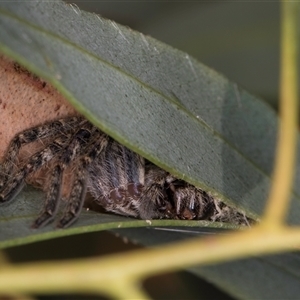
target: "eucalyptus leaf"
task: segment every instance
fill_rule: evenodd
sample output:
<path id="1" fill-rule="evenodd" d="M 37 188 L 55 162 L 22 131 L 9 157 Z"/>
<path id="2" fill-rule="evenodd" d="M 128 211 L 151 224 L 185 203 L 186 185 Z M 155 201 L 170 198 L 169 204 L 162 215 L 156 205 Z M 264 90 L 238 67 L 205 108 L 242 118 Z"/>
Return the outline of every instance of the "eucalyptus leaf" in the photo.
<path id="1" fill-rule="evenodd" d="M 188 55 L 148 37 L 93 14 L 86 13 L 73 6 L 58 0 L 54 1 L 34 2 L 27 0 L 19 3 L 13 2 L 0 2 L 0 50 L 26 66 L 30 70 L 45 78 L 61 91 L 76 108 L 103 130 L 119 141 L 158 165 L 189 182 L 209 191 L 227 203 L 240 208 L 250 217 L 257 218 L 262 213 L 270 186 L 270 175 L 272 168 L 278 120 L 274 111 L 261 100 L 251 95 L 212 70 L 196 61 Z M 298 171 L 289 222 L 298 223 L 300 207 L 299 202 L 300 177 Z"/>
<path id="2" fill-rule="evenodd" d="M 158 165 L 193 184 L 211 192 L 229 204 L 236 206 L 245 211 L 250 217 L 257 218 L 263 209 L 270 185 L 270 172 L 272 168 L 277 122 L 277 117 L 274 111 L 263 102 L 239 88 L 219 74 L 199 63 L 188 55 L 150 38 L 92 14 L 79 11 L 77 7 L 71 6 L 60 1 L 42 2 L 24 1 L 20 3 L 4 2 L 0 3 L 0 50 L 22 63 L 29 69 L 48 80 L 64 94 L 80 112 L 117 140 Z M 295 200 L 290 219 L 295 223 L 298 219 L 300 205 Z"/>
<path id="3" fill-rule="evenodd" d="M 227 203 L 237 206 L 255 219 L 262 213 L 269 188 L 276 137 L 277 117 L 274 111 L 266 104 L 238 87 L 220 75 L 199 63 L 187 55 L 155 40 L 92 14 L 83 12 L 74 7 L 60 1 L 42 2 L 22 1 L 21 3 L 5 2 L 0 3 L 0 50 L 22 63 L 29 69 L 46 78 L 68 98 L 80 112 L 117 140 L 172 173 L 204 189 L 212 192 Z M 293 202 L 290 219 L 294 223 L 298 222 L 299 208 L 299 183 L 293 196 L 298 200 Z"/>
<path id="4" fill-rule="evenodd" d="M 38 214 L 42 206 L 43 193 L 39 190 L 35 189 L 31 187 L 27 187 L 17 198 L 14 202 L 7 205 L 1 206 L 0 215 L 0 249 L 59 237 L 90 232 L 120 228 L 145 227 L 185 226 L 189 228 L 207 227 L 216 232 L 224 228 L 231 229 L 237 229 L 237 226 L 223 223 L 203 221 L 190 221 L 168 220 L 139 220 L 111 214 L 83 210 L 79 219 L 73 227 L 61 230 L 55 228 L 55 223 L 40 229 L 32 229 L 31 225 Z"/>
<path id="5" fill-rule="evenodd" d="M 83 12 L 76 7 L 60 1 L 37 1 L 26 0 L 19 2 L 0 2 L 0 50 L 54 85 L 81 113 L 114 138 L 158 165 L 189 182 L 211 192 L 227 203 L 238 207 L 254 218 L 258 218 L 263 210 L 270 186 L 270 175 L 272 170 L 278 123 L 277 114 L 261 100 L 245 91 L 219 74 L 198 62 L 188 55 L 146 36 L 95 15 Z M 13 204 L 1 209 L 0 247 L 4 247 L 88 231 L 110 229 L 121 227 L 158 226 L 197 226 L 199 233 L 203 233 L 205 222 L 154 221 L 150 224 L 146 222 L 113 215 L 84 212 L 77 223 L 67 230 L 53 230 L 52 225 L 37 231 L 29 228 L 41 205 L 42 193 L 31 188 L 21 193 Z M 298 257 L 289 254 L 275 258 L 254 259 L 213 267 L 193 268 L 193 272 L 205 277 L 219 285 L 234 295 L 243 298 L 297 298 L 299 294 L 298 271 L 293 267 L 298 261 Z M 298 167 L 289 219 L 292 224 L 299 224 L 299 211 L 300 177 Z M 171 241 L 172 237 L 160 238 L 158 230 L 153 231 L 153 240 L 141 241 L 147 245 Z M 194 235 L 185 231 L 181 233 L 184 238 Z M 128 231 L 134 239 L 134 229 Z M 181 234 L 177 234 L 175 240 L 181 239 Z M 221 231 L 214 228 L 213 233 Z"/>

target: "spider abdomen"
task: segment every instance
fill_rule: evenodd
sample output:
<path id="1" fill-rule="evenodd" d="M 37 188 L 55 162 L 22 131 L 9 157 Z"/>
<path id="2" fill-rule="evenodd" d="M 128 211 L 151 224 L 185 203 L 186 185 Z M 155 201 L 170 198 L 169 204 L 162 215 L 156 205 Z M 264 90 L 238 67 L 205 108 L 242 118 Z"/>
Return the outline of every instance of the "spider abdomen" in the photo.
<path id="1" fill-rule="evenodd" d="M 144 185 L 145 167 L 144 159 L 140 156 L 114 140 L 108 137 L 108 142 L 106 147 L 96 159 L 88 166 L 88 187 L 97 202 L 107 210 L 120 214 L 129 216 L 138 217 L 137 202 L 141 194 Z"/>

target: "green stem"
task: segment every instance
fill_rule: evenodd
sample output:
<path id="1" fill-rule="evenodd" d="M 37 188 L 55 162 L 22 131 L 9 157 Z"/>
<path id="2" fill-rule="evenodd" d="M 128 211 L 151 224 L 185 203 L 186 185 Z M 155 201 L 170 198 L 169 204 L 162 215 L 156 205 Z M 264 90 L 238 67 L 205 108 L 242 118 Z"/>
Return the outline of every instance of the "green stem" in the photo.
<path id="1" fill-rule="evenodd" d="M 289 205 L 288 206 L 293 182 L 296 156 L 296 148 L 298 132 L 297 128 L 298 124 L 298 76 L 297 71 L 298 67 L 297 60 L 298 24 L 298 18 L 300 10 L 300 2 L 295 2 L 282 0 L 282 23 L 281 68 L 280 95 L 280 112 L 281 118 L 274 175 L 269 199 L 263 222 L 267 226 L 274 227 L 283 225 Z"/>
<path id="2" fill-rule="evenodd" d="M 282 252 L 288 250 L 294 251 L 296 246 L 300 244 L 300 229 L 283 227 L 267 231 L 262 225 L 251 230 L 236 232 L 226 236 L 210 237 L 201 240 L 197 239 L 173 244 L 161 248 L 133 251 L 129 253 L 113 255 L 100 259 L 95 258 L 61 262 L 35 263 L 3 267 L 0 271 L 0 294 L 12 291 L 19 293 L 67 293 L 71 292 L 90 293 L 102 293 L 119 299 L 133 297 L 148 299 L 136 285 L 144 278 L 160 272 L 174 271 L 197 264 L 211 264 L 246 257 L 250 255 L 257 255 Z"/>

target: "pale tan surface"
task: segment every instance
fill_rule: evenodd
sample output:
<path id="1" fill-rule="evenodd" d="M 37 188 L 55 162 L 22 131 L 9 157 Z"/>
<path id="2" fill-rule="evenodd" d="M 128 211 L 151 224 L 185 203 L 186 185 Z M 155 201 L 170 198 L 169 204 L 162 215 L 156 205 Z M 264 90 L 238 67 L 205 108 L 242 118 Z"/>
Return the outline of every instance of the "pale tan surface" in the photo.
<path id="1" fill-rule="evenodd" d="M 23 130 L 54 119 L 76 114 L 75 110 L 64 99 L 55 89 L 16 64 L 0 55 L 0 142 L 0 160 L 3 160 L 3 155 L 10 141 L 15 134 Z"/>
<path id="2" fill-rule="evenodd" d="M 18 133 L 31 127 L 56 119 L 77 114 L 73 107 L 49 84 L 41 80 L 12 61 L 0 55 L 0 146 L 0 162 L 2 161 L 6 152 L 8 146 L 12 138 Z M 42 186 L 44 190 L 46 186 L 45 182 L 49 165 L 45 167 L 33 177 L 28 179 L 27 182 L 36 186 Z M 23 148 L 20 157 L 22 160 L 31 155 L 44 145 L 33 144 Z M 66 193 L 64 188 L 63 194 Z M 68 183 L 63 186 L 68 186 Z"/>

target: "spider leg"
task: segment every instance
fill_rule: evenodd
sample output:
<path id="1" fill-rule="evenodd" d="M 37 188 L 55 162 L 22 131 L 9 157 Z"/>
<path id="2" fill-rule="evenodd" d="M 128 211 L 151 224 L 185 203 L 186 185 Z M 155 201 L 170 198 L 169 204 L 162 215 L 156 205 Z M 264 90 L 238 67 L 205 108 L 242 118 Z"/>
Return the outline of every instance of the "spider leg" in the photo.
<path id="1" fill-rule="evenodd" d="M 86 193 L 86 186 L 87 188 L 85 169 L 84 164 L 83 164 L 78 167 L 76 174 L 76 176 L 72 189 L 71 194 L 68 200 L 68 204 L 67 205 L 64 213 L 62 217 L 59 221 L 57 225 L 58 228 L 64 228 L 70 225 L 75 221 L 76 221 L 82 209 Z"/>
<path id="2" fill-rule="evenodd" d="M 0 190 L 0 203 L 8 202 L 14 198 L 21 190 L 24 185 L 26 177 L 31 173 L 36 171 L 48 162 L 62 150 L 64 145 L 69 138 L 65 136 L 60 137 L 62 138 L 57 139 L 51 144 L 43 150 L 31 156 L 29 160 L 14 176 L 2 190 Z"/>
<path id="3" fill-rule="evenodd" d="M 183 185 L 176 188 L 171 182 L 170 189 L 172 190 L 176 214 L 180 219 L 189 219 L 187 220 L 196 219 L 208 219 L 212 215 L 214 211 L 213 198 L 206 193 L 204 191 L 189 184 L 181 182 Z"/>
<path id="4" fill-rule="evenodd" d="M 57 120 L 47 124 L 42 125 L 32 128 L 26 130 L 20 133 L 14 137 L 9 146 L 1 169 L 0 180 L 0 191 L 8 181 L 13 172 L 14 167 L 15 167 L 20 148 L 24 145 L 49 137 L 54 136 L 58 133 L 62 134 L 66 134 L 73 130 L 74 126 L 78 126 L 82 122 L 84 122 L 82 117 L 72 117 L 65 119 Z"/>
<path id="5" fill-rule="evenodd" d="M 149 165 L 146 171 L 145 186 L 141 197 L 139 209 L 140 217 L 144 219 L 168 218 L 177 219 L 208 219 L 213 213 L 213 198 L 203 191 L 173 176 L 167 172 L 153 165 Z"/>
<path id="6" fill-rule="evenodd" d="M 168 174 L 167 172 L 151 164 L 146 166 L 145 185 L 140 198 L 138 209 L 140 218 L 144 219 L 175 218 L 173 203 L 166 190 Z"/>
<path id="7" fill-rule="evenodd" d="M 54 218 L 58 209 L 59 203 L 58 199 L 60 199 L 61 191 L 61 186 L 62 180 L 63 170 L 60 165 L 56 165 L 53 170 L 52 174 L 51 175 L 51 182 L 50 186 L 43 209 L 39 216 L 34 222 L 32 225 L 32 228 L 38 228 L 43 226 L 52 221 Z"/>
<path id="8" fill-rule="evenodd" d="M 33 228 L 37 228 L 41 227 L 45 225 L 53 220 L 57 212 L 61 197 L 61 189 L 63 177 L 63 172 L 69 165 L 73 161 L 80 155 L 82 151 L 91 138 L 92 134 L 96 129 L 92 124 L 86 123 L 83 127 L 78 130 L 68 141 L 68 145 L 62 150 L 59 159 L 60 163 L 55 166 L 52 173 L 50 181 L 50 185 L 43 208 L 38 217 L 34 222 L 32 226 Z M 78 189 L 75 185 L 72 190 L 70 198 L 73 199 L 78 191 L 79 187 Z M 80 188 L 82 179 L 76 178 L 77 184 Z M 76 191 L 73 190 L 75 187 Z"/>
<path id="9" fill-rule="evenodd" d="M 230 207 L 221 201 L 216 199 L 201 189 L 193 186 L 187 183 L 184 183 L 183 186 L 176 187 L 172 187 L 172 182 L 169 188 L 173 189 L 173 197 L 176 211 L 176 215 L 181 219 L 188 219 L 209 220 L 215 222 L 224 222 L 249 226 L 251 222 L 244 214 L 239 212 L 234 208 Z"/>
<path id="10" fill-rule="evenodd" d="M 254 221 L 249 218 L 243 213 L 238 211 L 234 208 L 230 207 L 224 203 L 217 199 L 213 199 L 213 207 L 214 211 L 210 218 L 211 221 L 216 222 L 224 222 L 242 225 L 248 226 L 252 226 L 250 225 L 254 223 L 252 222 Z"/>
<path id="11" fill-rule="evenodd" d="M 89 145 L 86 150 L 87 154 L 83 157 L 79 161 L 71 194 L 67 205 L 62 217 L 58 222 L 57 227 L 64 228 L 70 225 L 75 221 L 76 221 L 82 209 L 84 202 L 86 193 L 87 185 L 87 177 L 86 175 L 87 169 L 107 146 L 107 139 L 103 139 L 104 134 L 97 130 L 95 137 L 96 137 Z"/>

